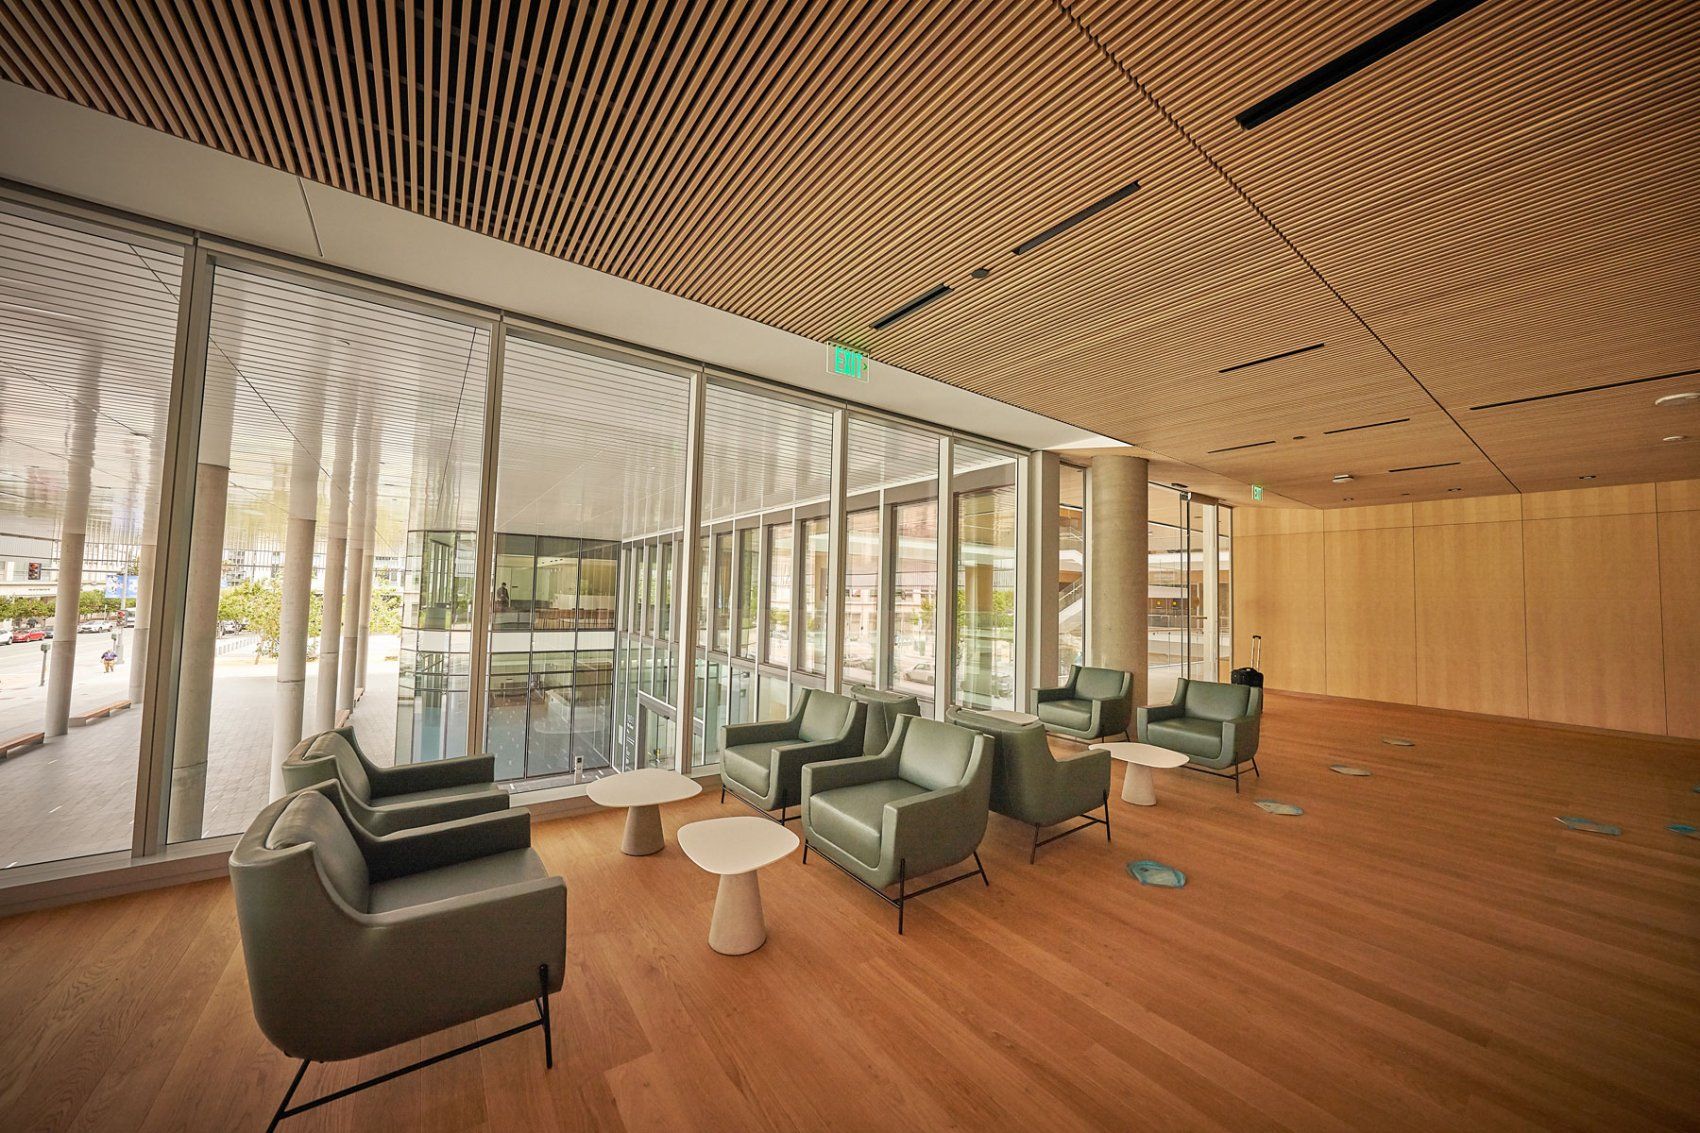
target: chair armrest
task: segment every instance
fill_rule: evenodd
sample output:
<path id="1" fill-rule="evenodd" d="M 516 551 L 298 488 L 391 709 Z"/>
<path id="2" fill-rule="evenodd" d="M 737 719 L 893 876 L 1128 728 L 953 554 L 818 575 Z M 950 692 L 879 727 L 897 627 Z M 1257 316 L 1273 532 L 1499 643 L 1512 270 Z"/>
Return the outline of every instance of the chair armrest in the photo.
<path id="1" fill-rule="evenodd" d="M 972 811 L 972 798 L 967 784 L 959 784 L 886 803 L 882 818 L 882 846 L 893 846 L 892 860 L 907 859 L 912 863 L 922 863 L 914 871 L 914 876 L 950 862 L 933 863 L 929 860 L 942 855 L 927 852 L 939 843 L 968 842 L 973 826 L 979 825 L 983 834 L 984 822 L 975 823 Z M 969 850 L 965 850 L 949 860 L 967 856 Z"/>
<path id="2" fill-rule="evenodd" d="M 494 783 L 495 761 L 492 755 L 473 755 L 387 767 L 369 767 L 373 798 L 379 800 L 398 795 L 445 788 Z"/>
<path id="3" fill-rule="evenodd" d="M 1237 761 L 1255 754 L 1258 744 L 1260 732 L 1260 717 L 1254 715 L 1235 718 L 1224 722 L 1222 729 L 1222 750 L 1224 754 L 1233 752 Z"/>
<path id="4" fill-rule="evenodd" d="M 1184 717 L 1184 706 L 1180 705 L 1169 704 L 1165 705 L 1137 706 L 1135 712 L 1137 724 L 1142 728 L 1146 723 L 1163 720 Z"/>
<path id="5" fill-rule="evenodd" d="M 771 755 L 773 773 L 781 774 L 816 763 L 832 760 L 851 758 L 851 754 L 845 751 L 846 742 L 842 740 L 828 740 L 805 743 L 798 743 L 774 746 Z"/>
<path id="6" fill-rule="evenodd" d="M 809 763 L 802 767 L 802 793 L 805 804 L 812 794 L 847 786 L 851 786 L 895 777 L 898 761 L 895 752 L 888 752 L 875 755 Z"/>
<path id="7" fill-rule="evenodd" d="M 1091 780 L 1101 780 L 1107 786 L 1113 760 L 1110 752 L 1102 748 L 1093 747 L 1081 752 L 1058 758 L 1059 776 L 1072 782 Z"/>
<path id="8" fill-rule="evenodd" d="M 530 844 L 530 811 L 519 809 L 459 819 L 378 836 L 359 829 L 355 834 L 373 881 L 382 881 L 457 864 L 490 855 L 529 848 Z"/>
<path id="9" fill-rule="evenodd" d="M 790 720 L 784 720 L 726 725 L 723 729 L 723 747 L 757 743 L 778 743 L 795 738 L 795 731 Z"/>
<path id="10" fill-rule="evenodd" d="M 510 809 L 510 797 L 507 792 L 494 790 L 444 798 L 377 800 L 379 806 L 366 808 L 355 799 L 350 802 L 350 811 L 357 811 L 356 820 L 374 834 L 387 834 L 484 814 L 505 812 Z"/>
<path id="11" fill-rule="evenodd" d="M 1054 688 L 1037 688 L 1032 691 L 1032 703 L 1035 705 L 1049 701 L 1069 699 L 1073 698 L 1073 690 L 1071 686 L 1063 686 Z"/>

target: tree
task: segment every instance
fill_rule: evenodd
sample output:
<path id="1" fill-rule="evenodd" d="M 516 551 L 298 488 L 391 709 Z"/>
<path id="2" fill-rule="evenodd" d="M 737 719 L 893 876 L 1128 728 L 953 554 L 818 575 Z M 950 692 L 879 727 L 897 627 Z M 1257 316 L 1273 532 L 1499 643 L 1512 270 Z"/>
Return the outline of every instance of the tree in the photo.
<path id="1" fill-rule="evenodd" d="M 255 654 L 256 662 L 262 657 L 278 656 L 283 598 L 281 584 L 275 577 L 261 581 L 247 579 L 221 591 L 218 612 L 219 620 L 238 622 L 257 635 Z M 313 638 L 320 633 L 322 622 L 322 596 L 314 592 L 311 596 L 308 623 L 308 635 Z"/>
<path id="2" fill-rule="evenodd" d="M 376 635 L 396 635 L 400 633 L 402 596 L 399 590 L 387 584 L 374 585 L 372 596 L 369 632 Z"/>

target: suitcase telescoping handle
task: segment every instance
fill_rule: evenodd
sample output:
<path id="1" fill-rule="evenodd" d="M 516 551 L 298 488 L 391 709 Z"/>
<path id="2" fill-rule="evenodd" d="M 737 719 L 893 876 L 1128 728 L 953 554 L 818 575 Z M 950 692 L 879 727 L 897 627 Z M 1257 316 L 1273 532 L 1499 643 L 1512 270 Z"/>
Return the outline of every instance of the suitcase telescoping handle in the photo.
<path id="1" fill-rule="evenodd" d="M 1252 635 L 1252 646 L 1251 667 L 1255 669 L 1261 669 L 1261 648 L 1262 640 L 1261 635 Z"/>

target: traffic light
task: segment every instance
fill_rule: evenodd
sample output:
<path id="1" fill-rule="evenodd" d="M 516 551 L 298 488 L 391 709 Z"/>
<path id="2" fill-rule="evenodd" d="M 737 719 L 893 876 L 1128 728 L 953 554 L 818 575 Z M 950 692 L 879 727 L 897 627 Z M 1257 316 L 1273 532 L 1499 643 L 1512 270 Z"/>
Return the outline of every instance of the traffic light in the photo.
<path id="1" fill-rule="evenodd" d="M 29 562 L 27 576 L 29 581 L 40 581 L 41 577 L 41 563 L 37 562 Z"/>

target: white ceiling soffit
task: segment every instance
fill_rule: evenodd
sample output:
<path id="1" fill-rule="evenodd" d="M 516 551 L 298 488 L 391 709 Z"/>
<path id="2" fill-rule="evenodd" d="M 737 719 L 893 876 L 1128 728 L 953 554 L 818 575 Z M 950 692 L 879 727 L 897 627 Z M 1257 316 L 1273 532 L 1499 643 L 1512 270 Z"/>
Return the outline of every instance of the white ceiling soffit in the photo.
<path id="1" fill-rule="evenodd" d="M 866 384 L 830 375 L 823 343 L 259 165 L 6 82 L 0 82 L 0 118 L 6 129 L 0 149 L 0 177 L 169 223 L 605 336 L 1033 449 L 1098 442 L 1095 434 L 956 387 L 870 360 Z"/>

